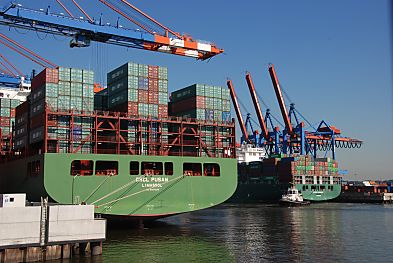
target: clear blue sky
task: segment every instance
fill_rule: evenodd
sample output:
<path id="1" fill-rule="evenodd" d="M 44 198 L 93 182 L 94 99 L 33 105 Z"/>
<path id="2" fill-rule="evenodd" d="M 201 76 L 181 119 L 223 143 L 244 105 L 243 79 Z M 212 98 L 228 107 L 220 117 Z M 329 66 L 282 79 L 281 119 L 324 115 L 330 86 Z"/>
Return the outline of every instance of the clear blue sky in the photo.
<path id="1" fill-rule="evenodd" d="M 128 61 L 164 66 L 169 68 L 169 90 L 172 91 L 193 83 L 203 83 L 224 86 L 228 77 L 233 81 L 239 98 L 249 109 L 242 109 L 244 115 L 248 111 L 254 114 L 244 77 L 246 71 L 250 71 L 258 92 L 271 109 L 276 117 L 280 118 L 279 110 L 267 69 L 268 63 L 274 63 L 281 84 L 299 110 L 312 123 L 317 124 L 322 119 L 341 129 L 344 135 L 364 140 L 364 146 L 359 150 L 339 150 L 337 156 L 341 168 L 349 171 L 348 179 L 392 179 L 393 118 L 392 101 L 392 79 L 391 8 L 388 0 L 304 1 L 214 1 L 200 0 L 192 3 L 177 0 L 173 1 L 129 1 L 175 31 L 189 34 L 196 38 L 214 42 L 225 50 L 225 54 L 216 57 L 205 63 L 194 59 L 100 44 L 84 49 L 69 49 L 67 39 L 39 33 L 17 31 L 2 27 L 0 31 L 59 65 L 73 67 L 95 69 L 97 81 L 106 81 L 105 73 Z M 117 16 L 97 0 L 77 1 L 93 16 L 98 17 L 100 12 L 108 22 L 115 23 Z M 41 68 L 1 47 L 0 52 L 10 58 L 27 74 L 33 68 Z M 53 12 L 63 12 L 54 0 L 36 1 L 21 0 L 16 2 L 32 8 L 45 8 L 50 3 Z M 128 27 L 135 28 L 122 18 L 121 23 Z M 62 1 L 71 7 L 71 0 Z M 5 5 L 10 2 L 1 0 L 1 4 Z"/>

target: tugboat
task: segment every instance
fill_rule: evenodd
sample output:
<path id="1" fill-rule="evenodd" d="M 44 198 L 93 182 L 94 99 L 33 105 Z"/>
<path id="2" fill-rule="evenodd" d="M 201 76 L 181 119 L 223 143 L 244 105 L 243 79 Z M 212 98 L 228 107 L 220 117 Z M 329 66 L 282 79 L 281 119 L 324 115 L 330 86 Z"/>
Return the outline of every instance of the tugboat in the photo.
<path id="1" fill-rule="evenodd" d="M 310 203 L 310 201 L 306 201 L 304 200 L 302 195 L 297 188 L 293 187 L 290 187 L 285 194 L 283 194 L 281 199 L 279 201 L 280 205 L 287 206 L 296 206 L 309 205 Z"/>

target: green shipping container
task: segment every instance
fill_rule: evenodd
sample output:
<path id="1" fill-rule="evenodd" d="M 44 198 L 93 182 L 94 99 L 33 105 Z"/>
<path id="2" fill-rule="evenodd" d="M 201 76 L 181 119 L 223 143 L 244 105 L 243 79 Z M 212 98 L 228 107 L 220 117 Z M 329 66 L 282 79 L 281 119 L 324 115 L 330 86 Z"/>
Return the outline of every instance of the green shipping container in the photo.
<path id="1" fill-rule="evenodd" d="M 214 96 L 212 97 L 216 98 L 221 99 L 222 95 L 221 93 L 222 87 L 220 86 L 215 86 L 213 87 L 214 91 Z"/>
<path id="2" fill-rule="evenodd" d="M 149 116 L 154 117 L 158 117 L 158 105 L 154 104 L 148 104 L 149 112 Z"/>
<path id="3" fill-rule="evenodd" d="M 82 83 L 83 81 L 83 70 L 81 69 L 71 68 L 71 76 L 70 81 L 73 82 L 77 82 Z"/>
<path id="4" fill-rule="evenodd" d="M 139 103 L 138 106 L 138 114 L 141 116 L 148 116 L 149 114 L 149 108 L 148 104 L 143 103 Z"/>
<path id="5" fill-rule="evenodd" d="M 94 72 L 89 70 L 82 70 L 82 82 L 88 84 L 92 84 L 93 86 L 94 82 Z"/>
<path id="6" fill-rule="evenodd" d="M 10 117 L 10 108 L 2 108 L 4 107 L 0 108 L 0 116 L 3 117 Z"/>
<path id="7" fill-rule="evenodd" d="M 21 104 L 20 101 L 21 100 L 15 99 L 11 99 L 10 102 L 10 108 L 14 109 L 15 108 Z"/>
<path id="8" fill-rule="evenodd" d="M 82 83 L 72 82 L 71 83 L 71 97 L 82 97 L 83 95 L 83 87 Z"/>
<path id="9" fill-rule="evenodd" d="M 59 71 L 58 69 L 59 75 L 59 81 L 67 81 L 67 82 L 71 81 L 71 70 L 72 69 L 68 68 L 59 67 Z"/>
<path id="10" fill-rule="evenodd" d="M 231 100 L 230 96 L 230 92 L 228 88 L 222 87 L 221 94 L 221 98 L 224 100 L 230 101 Z"/>
<path id="11" fill-rule="evenodd" d="M 82 92 L 82 96 L 86 98 L 93 98 L 94 96 L 94 85 L 92 84 L 83 83 Z"/>
<path id="12" fill-rule="evenodd" d="M 187 87 L 173 92 L 171 94 L 172 101 L 179 101 L 188 98 L 198 96 L 205 96 L 205 85 L 201 84 L 194 84 L 192 85 Z"/>
<path id="13" fill-rule="evenodd" d="M 11 100 L 7 98 L 0 98 L 0 108 L 10 108 L 11 106 Z"/>
<path id="14" fill-rule="evenodd" d="M 82 97 L 71 97 L 70 100 L 70 109 L 74 110 L 75 111 L 82 111 Z"/>
<path id="15" fill-rule="evenodd" d="M 63 96 L 70 96 L 71 94 L 71 82 L 67 81 L 60 81 L 59 79 L 58 88 L 58 95 Z"/>
<path id="16" fill-rule="evenodd" d="M 158 69 L 158 73 L 159 79 L 166 80 L 168 79 L 168 71 L 167 67 L 159 67 Z"/>
<path id="17" fill-rule="evenodd" d="M 70 108 L 70 98 L 72 97 L 68 96 L 59 96 L 58 99 L 58 105 L 57 103 L 58 110 L 69 110 Z"/>
<path id="18" fill-rule="evenodd" d="M 168 91 L 168 81 L 165 79 L 159 79 L 158 82 L 158 86 L 159 92 L 163 92 L 167 93 Z"/>
<path id="19" fill-rule="evenodd" d="M 160 105 L 164 105 L 168 104 L 168 93 L 164 92 L 166 93 L 162 92 L 159 92 L 158 97 L 159 103 Z"/>

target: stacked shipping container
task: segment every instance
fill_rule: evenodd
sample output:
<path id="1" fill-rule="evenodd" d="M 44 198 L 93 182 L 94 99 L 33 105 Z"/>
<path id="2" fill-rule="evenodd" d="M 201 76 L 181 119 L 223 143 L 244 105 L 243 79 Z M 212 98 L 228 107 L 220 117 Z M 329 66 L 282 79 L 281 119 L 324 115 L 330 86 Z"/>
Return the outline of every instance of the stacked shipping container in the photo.
<path id="1" fill-rule="evenodd" d="M 167 68 L 163 67 L 133 63 L 129 62 L 108 73 L 107 77 L 108 89 L 108 111 L 124 112 L 129 115 L 141 117 L 149 117 L 155 119 L 168 118 L 168 75 Z M 127 142 L 133 143 L 138 140 L 138 134 L 141 133 L 142 139 L 147 142 L 149 136 L 149 142 L 152 144 L 168 141 L 168 128 L 166 124 L 160 125 L 156 124 L 150 126 L 146 123 L 142 123 L 130 121 L 126 124 L 122 123 L 121 129 L 127 131 Z M 149 151 L 154 153 L 154 149 L 148 149 L 149 145 L 144 145 L 142 151 L 145 155 Z M 151 144 L 150 148 L 155 148 Z"/>
<path id="2" fill-rule="evenodd" d="M 134 116 L 158 118 L 166 118 L 168 115 L 168 75 L 166 67 L 153 66 L 140 64 L 130 62 L 112 71 L 107 75 L 108 91 L 108 109 L 112 111 L 124 112 Z"/>
<path id="3" fill-rule="evenodd" d="M 17 144 L 16 148 L 21 150 L 29 144 L 29 152 L 106 153 L 142 154 L 153 155 L 223 156 L 231 156 L 234 152 L 234 122 L 220 123 L 215 122 L 203 123 L 192 121 L 183 122 L 180 118 L 168 118 L 168 92 L 167 69 L 163 67 L 151 66 L 133 63 L 128 63 L 108 73 L 108 87 L 94 95 L 93 73 L 88 71 L 68 68 L 46 69 L 33 79 L 31 96 L 18 110 L 17 123 Z M 212 109 L 213 119 L 215 106 L 222 119 L 222 101 L 228 101 L 222 98 L 225 94 L 220 87 L 206 92 L 208 109 Z M 93 105 L 96 110 L 107 112 L 93 112 Z M 225 96 L 229 99 L 229 93 Z"/>
<path id="4" fill-rule="evenodd" d="M 230 94 L 228 89 L 223 87 L 200 84 L 194 84 L 190 86 L 171 93 L 170 115 L 175 116 L 180 116 L 194 118 L 201 120 L 231 121 L 230 110 L 231 109 Z"/>
<path id="5" fill-rule="evenodd" d="M 42 114 L 47 106 L 52 111 L 82 113 L 91 113 L 94 109 L 94 72 L 87 70 L 61 67 L 57 69 L 46 68 L 32 80 L 30 99 L 31 103 L 30 108 L 29 139 L 30 144 L 43 141 L 44 137 L 44 126 L 45 116 Z M 70 117 L 60 118 L 54 118 L 48 121 L 57 123 L 57 127 L 48 130 L 47 135 L 49 139 L 56 141 L 54 144 L 60 152 L 64 151 L 68 151 L 68 147 L 75 148 L 81 148 L 81 152 L 90 152 L 91 148 L 88 144 L 81 147 L 81 138 L 90 134 L 92 122 L 79 118 L 73 121 L 73 126 L 70 128 Z"/>
<path id="6" fill-rule="evenodd" d="M 331 177 L 335 184 L 338 179 L 338 165 L 336 161 L 330 158 L 313 158 L 312 156 L 304 155 L 294 155 L 278 154 L 280 155 L 275 155 L 260 162 L 256 161 L 257 162 L 243 163 L 239 164 L 239 173 L 241 181 L 251 177 L 273 177 L 278 176 L 280 182 L 286 183 L 293 182 L 297 184 L 327 184 L 331 183 Z"/>
<path id="7" fill-rule="evenodd" d="M 108 90 L 107 88 L 99 91 L 94 94 L 94 110 L 104 111 L 108 110 Z"/>
<path id="8" fill-rule="evenodd" d="M 330 176 L 338 176 L 338 166 L 336 161 L 329 158 L 313 158 L 312 156 L 308 156 L 298 155 L 300 156 L 285 157 L 280 159 L 280 163 L 278 167 L 278 173 L 280 181 L 285 182 L 289 182 L 293 180 L 299 180 L 295 183 L 322 184 L 322 181 L 327 181 L 326 184 L 330 180 Z M 305 182 L 301 182 L 304 180 L 297 176 L 301 175 L 305 175 Z M 323 179 L 315 179 L 314 176 L 320 177 Z M 322 177 L 328 177 L 324 179 Z"/>
<path id="9" fill-rule="evenodd" d="M 2 98 L 0 98 L 0 127 L 2 131 L 2 135 L 5 136 L 9 136 L 12 131 L 12 125 L 15 121 L 15 109 L 20 103 L 20 101 L 16 99 Z"/>
<path id="10" fill-rule="evenodd" d="M 15 124 L 15 130 L 14 147 L 15 149 L 20 150 L 24 148 L 28 145 L 29 141 L 29 130 L 30 124 L 29 126 L 30 112 L 29 101 L 25 101 L 17 107 L 16 108 L 15 113 L 16 111 Z"/>
<path id="11" fill-rule="evenodd" d="M 15 124 L 15 109 L 20 103 L 20 101 L 16 99 L 2 98 L 0 98 L 0 128 L 1 132 L 0 136 L 3 138 L 0 138 L 2 142 L 1 146 L 0 151 L 8 151 L 10 148 L 9 142 L 10 136 L 12 132 L 12 126 L 14 122 Z"/>

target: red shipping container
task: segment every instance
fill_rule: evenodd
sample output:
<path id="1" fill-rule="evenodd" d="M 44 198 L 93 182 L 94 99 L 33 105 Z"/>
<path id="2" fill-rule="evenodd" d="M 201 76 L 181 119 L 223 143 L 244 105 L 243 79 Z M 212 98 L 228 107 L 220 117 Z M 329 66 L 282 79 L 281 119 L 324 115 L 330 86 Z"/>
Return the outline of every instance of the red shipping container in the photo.
<path id="1" fill-rule="evenodd" d="M 32 79 L 31 84 L 31 90 L 33 91 L 46 83 L 58 83 L 59 79 L 58 69 L 45 68 L 45 69 Z"/>
<path id="2" fill-rule="evenodd" d="M 150 87 L 154 87 L 152 86 L 157 87 L 158 87 L 158 79 L 150 78 L 148 80 L 148 86 Z"/>
<path id="3" fill-rule="evenodd" d="M 148 103 L 151 104 L 158 104 L 159 102 L 158 94 L 157 92 L 153 92 L 149 91 L 148 94 Z"/>
<path id="4" fill-rule="evenodd" d="M 37 115 L 31 118 L 30 123 L 30 128 L 33 129 L 35 128 L 44 126 L 44 122 L 45 116 L 44 114 L 40 114 L 38 115 Z"/>
<path id="5" fill-rule="evenodd" d="M 172 108 L 171 109 L 173 113 L 184 112 L 192 110 L 199 108 L 204 109 L 206 104 L 205 103 L 205 97 L 201 96 L 197 96 L 189 98 L 180 101 L 172 102 L 171 106 Z"/>
<path id="6" fill-rule="evenodd" d="M 149 86 L 148 89 L 149 91 L 158 93 L 159 89 L 158 86 Z"/>
<path id="7" fill-rule="evenodd" d="M 21 115 L 25 113 L 28 113 L 29 111 L 29 103 L 26 101 L 16 107 L 15 110 L 16 116 Z"/>
<path id="8" fill-rule="evenodd" d="M 126 113 L 130 115 L 134 115 L 137 116 L 138 114 L 138 103 L 134 102 L 125 102 L 125 103 L 118 105 L 110 110 L 116 112 L 121 112 Z"/>
<path id="9" fill-rule="evenodd" d="M 138 115 L 138 103 L 134 102 L 128 102 L 128 113 L 131 115 Z"/>
<path id="10" fill-rule="evenodd" d="M 8 117 L 0 117 L 0 126 L 5 127 L 10 127 L 10 118 Z"/>
<path id="11" fill-rule="evenodd" d="M 168 109 L 167 105 L 159 105 L 158 108 L 158 114 L 160 118 L 167 118 L 168 116 Z"/>
<path id="12" fill-rule="evenodd" d="M 149 64 L 148 69 L 148 77 L 151 78 L 157 78 L 158 80 L 158 66 L 150 66 Z"/>
<path id="13" fill-rule="evenodd" d="M 149 95 L 147 90 L 138 90 L 138 102 L 141 103 L 148 103 L 149 101 Z"/>

